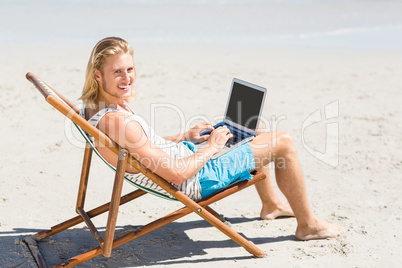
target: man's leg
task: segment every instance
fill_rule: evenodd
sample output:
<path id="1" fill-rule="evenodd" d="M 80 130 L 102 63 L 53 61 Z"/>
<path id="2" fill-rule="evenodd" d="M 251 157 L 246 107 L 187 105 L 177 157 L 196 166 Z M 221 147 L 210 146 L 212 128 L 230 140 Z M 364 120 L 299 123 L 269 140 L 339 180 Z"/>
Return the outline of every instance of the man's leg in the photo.
<path id="1" fill-rule="evenodd" d="M 315 216 L 310 207 L 308 202 L 304 180 L 301 168 L 297 156 L 296 149 L 290 136 L 284 133 L 275 133 L 271 132 L 259 135 L 250 143 L 256 162 L 256 166 L 257 170 L 261 170 L 273 161 L 275 165 L 275 174 L 278 186 L 287 199 L 295 215 L 298 225 L 296 232 L 296 238 L 303 240 L 325 238 L 338 236 L 341 232 L 340 227 L 319 219 Z M 261 186 L 260 190 L 265 191 Z M 266 192 L 261 194 L 265 196 Z"/>
<path id="2" fill-rule="evenodd" d="M 260 215 L 261 219 L 268 220 L 272 220 L 278 217 L 289 216 L 295 216 L 289 204 L 283 202 L 275 192 L 273 188 L 272 183 L 270 179 L 270 171 L 268 165 L 258 170 L 266 175 L 266 179 L 263 180 L 255 184 L 256 189 L 258 193 L 262 203 L 262 207 Z M 260 122 L 257 134 L 257 136 L 266 133 L 263 125 Z"/>
<path id="3" fill-rule="evenodd" d="M 274 191 L 270 177 L 269 170 L 268 166 L 265 167 L 258 170 L 266 175 L 266 179 L 263 180 L 255 184 L 256 189 L 258 193 L 262 203 L 262 207 L 260 215 L 261 219 L 268 220 L 272 220 L 279 217 L 294 216 L 294 214 L 289 204 L 283 202 Z"/>

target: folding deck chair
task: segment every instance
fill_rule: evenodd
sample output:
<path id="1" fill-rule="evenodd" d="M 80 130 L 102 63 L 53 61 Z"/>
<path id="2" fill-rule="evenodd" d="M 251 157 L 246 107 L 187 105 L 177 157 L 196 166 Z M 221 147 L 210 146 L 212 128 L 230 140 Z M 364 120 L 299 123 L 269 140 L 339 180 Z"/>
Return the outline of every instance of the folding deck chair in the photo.
<path id="1" fill-rule="evenodd" d="M 45 97 L 46 101 L 72 121 L 87 141 L 84 156 L 76 206 L 76 211 L 79 215 L 54 226 L 49 230 L 45 230 L 25 239 L 40 267 L 46 267 L 46 263 L 37 246 L 36 242 L 72 227 L 84 221 L 100 246 L 79 255 L 71 258 L 67 262 L 56 265 L 55 267 L 71 267 L 93 258 L 101 254 L 106 257 L 110 257 L 112 249 L 131 241 L 178 219 L 193 211 L 256 257 L 264 257 L 265 253 L 249 241 L 226 225 L 218 218 L 219 214 L 209 207 L 210 204 L 248 187 L 265 178 L 264 174 L 255 172 L 252 179 L 248 181 L 241 181 L 213 195 L 196 202 L 188 197 L 158 175 L 149 170 L 129 154 L 127 150 L 121 147 L 102 132 L 89 123 L 86 119 L 80 116 L 78 108 L 56 91 L 33 74 L 28 72 L 26 77 Z M 116 238 L 114 236 L 119 206 L 137 198 L 149 192 L 168 199 L 173 199 L 170 197 L 138 185 L 136 190 L 121 197 L 122 186 L 127 165 L 131 165 L 142 173 L 172 196 L 176 200 L 184 204 L 184 207 L 163 217 L 143 226 L 139 229 Z M 92 151 L 99 155 L 109 166 L 115 170 L 115 178 L 110 202 L 88 211 L 84 211 L 84 206 L 91 162 Z M 90 135 L 109 148 L 118 155 L 118 163 L 116 168 L 108 164 L 97 151 L 94 145 L 84 132 Z M 109 212 L 104 236 L 103 238 L 90 219 L 108 211 Z M 134 183 L 127 178 L 129 182 Z"/>

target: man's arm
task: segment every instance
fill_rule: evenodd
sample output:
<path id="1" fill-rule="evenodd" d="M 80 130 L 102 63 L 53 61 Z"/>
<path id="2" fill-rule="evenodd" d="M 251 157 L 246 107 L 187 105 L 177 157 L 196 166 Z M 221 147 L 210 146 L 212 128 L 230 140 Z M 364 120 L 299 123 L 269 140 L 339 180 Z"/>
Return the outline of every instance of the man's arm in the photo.
<path id="1" fill-rule="evenodd" d="M 166 140 L 172 141 L 176 143 L 178 143 L 186 140 L 185 133 L 180 133 L 182 134 L 178 134 L 173 136 L 170 136 L 162 137 Z"/>
<path id="2" fill-rule="evenodd" d="M 164 137 L 164 139 L 178 143 L 184 141 L 190 141 L 196 143 L 200 143 L 206 141 L 209 137 L 209 135 L 206 135 L 200 136 L 200 133 L 206 130 L 214 130 L 213 126 L 209 123 L 208 122 L 204 122 L 199 124 L 198 124 L 186 132 L 184 133 L 173 136 Z"/>
<path id="3" fill-rule="evenodd" d="M 166 180 L 179 185 L 193 176 L 201 169 L 212 156 L 215 153 L 221 149 L 231 135 L 228 129 L 221 128 L 214 131 L 211 134 L 207 144 L 192 155 L 188 157 L 180 159 L 171 158 L 167 153 L 162 150 L 150 141 L 137 121 L 122 113 L 107 113 L 101 120 L 99 126 L 100 130 L 104 131 L 109 137 L 117 142 L 121 146 L 125 148 L 140 162 L 149 169 L 159 175 Z"/>

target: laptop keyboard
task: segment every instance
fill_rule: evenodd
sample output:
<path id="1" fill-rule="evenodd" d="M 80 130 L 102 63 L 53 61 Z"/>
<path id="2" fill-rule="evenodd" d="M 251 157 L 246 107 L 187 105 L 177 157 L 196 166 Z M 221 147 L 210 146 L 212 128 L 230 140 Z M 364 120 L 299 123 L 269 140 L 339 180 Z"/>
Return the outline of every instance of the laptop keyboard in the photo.
<path id="1" fill-rule="evenodd" d="M 227 141 L 225 145 L 226 147 L 230 147 L 235 144 L 237 143 L 238 139 L 234 139 L 234 137 L 231 138 Z"/>
<path id="2" fill-rule="evenodd" d="M 232 132 L 234 132 L 231 128 L 231 132 L 233 133 L 234 136 L 227 141 L 225 145 L 225 146 L 230 147 L 242 140 L 246 138 L 247 136 L 245 135 L 241 135 L 241 133 L 235 134 Z"/>
<path id="3" fill-rule="evenodd" d="M 227 147 L 231 147 L 244 139 L 250 136 L 251 135 L 243 132 L 242 132 L 235 128 L 223 122 L 222 122 L 215 125 L 214 128 L 217 128 L 221 126 L 227 126 L 232 134 L 233 134 L 233 137 L 228 140 L 225 145 Z M 205 131 L 200 134 L 201 135 L 209 134 L 211 132 Z"/>

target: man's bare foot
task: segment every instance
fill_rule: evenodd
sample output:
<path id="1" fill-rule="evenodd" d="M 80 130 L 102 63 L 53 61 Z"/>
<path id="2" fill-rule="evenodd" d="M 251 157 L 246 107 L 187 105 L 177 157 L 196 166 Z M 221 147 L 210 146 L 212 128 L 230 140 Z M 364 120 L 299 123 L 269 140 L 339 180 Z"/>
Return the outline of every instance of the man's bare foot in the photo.
<path id="1" fill-rule="evenodd" d="M 296 238 L 300 240 L 324 239 L 329 238 L 333 238 L 338 236 L 342 233 L 342 229 L 340 226 L 318 219 L 317 219 L 315 224 L 313 225 L 309 225 L 305 227 L 302 227 L 298 226 L 296 232 Z"/>
<path id="2" fill-rule="evenodd" d="M 281 203 L 281 204 L 274 207 L 270 207 L 264 206 L 263 207 L 260 214 L 261 219 L 266 220 L 271 220 L 275 219 L 279 217 L 293 217 L 294 215 L 293 211 L 288 203 Z"/>

